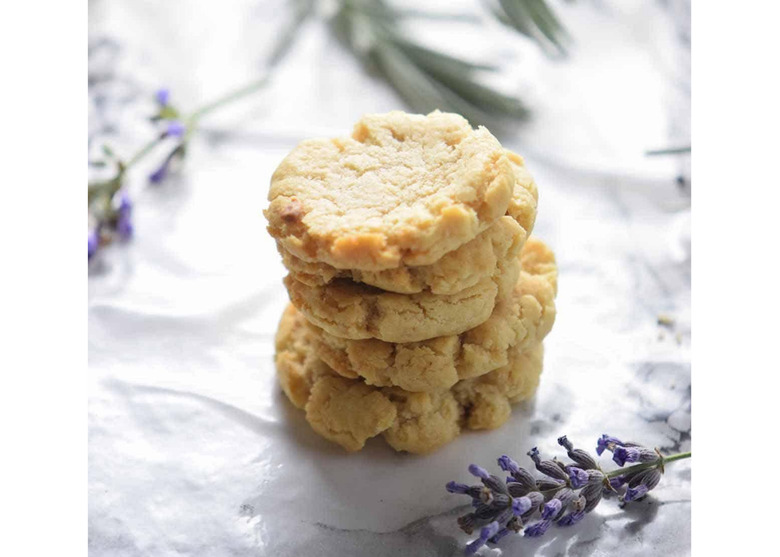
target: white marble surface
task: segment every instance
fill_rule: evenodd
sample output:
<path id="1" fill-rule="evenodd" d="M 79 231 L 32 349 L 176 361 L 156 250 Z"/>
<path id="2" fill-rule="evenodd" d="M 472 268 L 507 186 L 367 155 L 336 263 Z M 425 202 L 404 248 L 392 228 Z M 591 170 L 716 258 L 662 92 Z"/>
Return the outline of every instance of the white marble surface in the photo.
<path id="1" fill-rule="evenodd" d="M 315 435 L 278 389 L 274 376 L 272 336 L 287 296 L 280 282 L 284 272 L 262 217 L 269 176 L 282 156 L 304 136 L 344 133 L 360 113 L 402 107 L 382 83 L 366 76 L 318 22 L 309 24 L 267 91 L 211 120 L 193 145 L 182 173 L 159 187 L 146 186 L 144 166 L 131 175 L 137 236 L 128 244 L 107 247 L 89 267 L 89 543 L 92 556 L 245 555 L 458 555 L 468 538 L 454 523 L 464 501 L 442 488 L 449 479 L 465 481 L 470 461 L 495 470 L 495 458 L 506 452 L 519 460 L 535 444 L 546 454 L 557 453 L 556 437 L 565 433 L 578 445 L 589 446 L 604 432 L 673 451 L 690 448 L 690 198 L 675 180 L 685 160 L 643 158 L 644 149 L 688 142 L 688 52 L 676 39 L 686 24 L 669 16 L 680 6 L 648 2 L 581 2 L 562 10 L 578 44 L 568 63 L 548 63 L 522 40 L 485 46 L 486 52 L 514 53 L 524 88 L 534 100 L 536 119 L 504 142 L 524 153 L 541 189 L 537 234 L 555 248 L 560 266 L 559 317 L 547 343 L 545 370 L 536 402 L 518 407 L 507 425 L 491 433 L 467 433 L 432 456 L 397 455 L 376 439 L 361 453 L 349 455 Z M 90 131 L 94 144 L 106 137 L 122 151 L 148 137 L 149 96 L 163 83 L 187 107 L 251 77 L 259 68 L 279 11 L 273 2 L 185 2 L 91 2 Z M 610 499 L 573 529 L 552 529 L 541 539 L 506 538 L 490 555 L 688 555 L 690 551 L 690 462 L 671 464 L 653 496 L 622 510 Z M 675 318 L 673 329 L 657 325 L 659 313 Z"/>

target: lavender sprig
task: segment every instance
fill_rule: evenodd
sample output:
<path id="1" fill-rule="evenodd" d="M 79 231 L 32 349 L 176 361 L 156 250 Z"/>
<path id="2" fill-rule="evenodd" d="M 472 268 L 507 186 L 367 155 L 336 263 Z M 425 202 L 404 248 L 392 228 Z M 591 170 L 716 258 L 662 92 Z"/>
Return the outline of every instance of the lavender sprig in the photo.
<path id="1" fill-rule="evenodd" d="M 603 435 L 597 442 L 596 452 L 600 456 L 605 450 L 613 453 L 613 460 L 622 468 L 608 472 L 603 472 L 593 456 L 583 450 L 575 448 L 565 435 L 557 440 L 566 451 L 572 463 L 565 463 L 555 459 L 543 461 L 537 447 L 528 452 L 534 466 L 544 477 L 536 478 L 507 455 L 497 458 L 498 466 L 510 475 L 503 481 L 480 466 L 473 464 L 469 466 L 469 472 L 480 480 L 481 486 L 449 482 L 446 486 L 447 491 L 470 496 L 474 510 L 458 518 L 459 527 L 469 535 L 479 528 L 479 537 L 466 545 L 466 554 L 473 554 L 486 544 L 497 544 L 506 534 L 523 532 L 525 537 L 540 537 L 554 524 L 564 527 L 576 524 L 597 507 L 605 493 L 618 492 L 624 504 L 641 499 L 657 486 L 664 471 L 665 464 L 690 457 L 690 452 L 666 456 L 659 452 L 634 443 L 625 443 L 614 437 Z M 626 463 L 637 463 L 631 467 L 623 468 Z"/>
<path id="2" fill-rule="evenodd" d="M 108 146 L 102 146 L 105 159 L 89 163 L 100 167 L 113 166 L 113 173 L 109 178 L 89 183 L 88 188 L 88 259 L 92 259 L 101 247 L 116 240 L 127 240 L 133 235 L 132 203 L 124 183 L 128 170 L 159 147 L 164 142 L 171 146 L 158 166 L 148 177 L 150 183 L 159 184 L 169 176 L 174 163 L 183 159 L 186 153 L 188 141 L 197 128 L 200 118 L 216 109 L 249 95 L 267 84 L 268 75 L 199 108 L 185 117 L 171 102 L 171 92 L 167 89 L 161 89 L 154 94 L 157 110 L 149 119 L 158 129 L 157 135 L 126 161 L 117 156 Z"/>

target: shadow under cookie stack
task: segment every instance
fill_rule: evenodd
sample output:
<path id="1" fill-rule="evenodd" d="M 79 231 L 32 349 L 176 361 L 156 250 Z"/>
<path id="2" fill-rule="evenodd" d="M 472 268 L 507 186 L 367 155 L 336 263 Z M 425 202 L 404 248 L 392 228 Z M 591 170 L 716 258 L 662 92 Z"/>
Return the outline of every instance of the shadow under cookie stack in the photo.
<path id="1" fill-rule="evenodd" d="M 360 450 L 368 439 L 381 434 L 395 450 L 425 454 L 456 438 L 462 430 L 499 428 L 510 416 L 512 404 L 532 397 L 540 380 L 543 356 L 542 341 L 554 324 L 557 269 L 553 253 L 541 241 L 529 237 L 536 217 L 537 189 L 520 156 L 505 150 L 485 128 L 473 129 L 463 117 L 437 111 L 425 116 L 396 112 L 363 116 L 349 137 L 303 141 L 281 163 L 272 177 L 266 218 L 289 273 L 284 280 L 291 300 L 281 319 L 276 339 L 276 364 L 280 386 L 293 404 L 305 411 L 307 421 L 318 434 L 350 451 Z"/>

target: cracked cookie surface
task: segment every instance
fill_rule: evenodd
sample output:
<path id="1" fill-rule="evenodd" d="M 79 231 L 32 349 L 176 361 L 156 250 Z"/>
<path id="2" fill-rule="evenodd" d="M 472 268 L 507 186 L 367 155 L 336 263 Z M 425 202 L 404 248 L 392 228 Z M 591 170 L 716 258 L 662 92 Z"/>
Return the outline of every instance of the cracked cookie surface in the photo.
<path id="1" fill-rule="evenodd" d="M 512 163 L 498 141 L 483 127 L 473 129 L 461 116 L 435 111 L 425 116 L 396 112 L 366 115 L 357 122 L 350 137 L 308 140 L 301 143 L 280 163 L 272 177 L 267 211 L 268 231 L 287 252 L 305 261 L 326 263 L 336 268 L 376 271 L 408 265 L 414 266 L 429 265 L 477 236 L 510 208 L 516 179 Z M 521 216 L 530 202 L 530 197 L 515 211 Z"/>
<path id="2" fill-rule="evenodd" d="M 405 390 L 416 392 L 448 389 L 460 380 L 482 375 L 507 364 L 510 349 L 514 347 L 523 350 L 542 341 L 552 328 L 556 313 L 554 301 L 557 285 L 557 268 L 553 252 L 542 241 L 532 238 L 524 245 L 521 256 L 522 271 L 513 291 L 508 297 L 498 303 L 487 321 L 459 335 L 449 335 L 413 343 L 390 343 L 375 339 L 351 340 L 334 336 L 311 324 L 313 346 L 318 356 L 340 375 L 349 378 L 361 377 L 369 384 L 379 386 L 398 386 Z"/>
<path id="3" fill-rule="evenodd" d="M 492 275 L 501 261 L 511 260 L 516 257 L 534 226 L 538 195 L 535 183 L 525 167 L 522 158 L 508 151 L 507 156 L 512 164 L 515 176 L 515 186 L 512 200 L 506 214 L 473 239 L 454 250 L 447 253 L 439 260 L 429 265 L 417 266 L 402 265 L 396 268 L 377 271 L 365 271 L 354 269 L 339 269 L 321 262 L 306 261 L 293 255 L 277 243 L 284 264 L 296 280 L 311 286 L 321 286 L 340 278 L 344 278 L 374 286 L 387 291 L 408 294 L 421 292 L 426 290 L 439 295 L 452 294 L 475 285 L 481 280 Z"/>
<path id="4" fill-rule="evenodd" d="M 381 434 L 395 450 L 421 454 L 433 451 L 455 438 L 464 429 L 492 429 L 500 426 L 510 417 L 510 403 L 530 398 L 535 391 L 542 368 L 543 349 L 539 343 L 522 352 L 512 348 L 508 364 L 482 376 L 458 382 L 451 390 L 414 393 L 395 387 L 373 387 L 358 379 L 349 379 L 338 375 L 318 358 L 311 344 L 311 332 L 301 314 L 289 305 L 282 317 L 276 339 L 276 364 L 280 385 L 295 406 L 305 409 L 307 420 L 318 434 L 350 451 L 360 450 L 369 438 Z"/>

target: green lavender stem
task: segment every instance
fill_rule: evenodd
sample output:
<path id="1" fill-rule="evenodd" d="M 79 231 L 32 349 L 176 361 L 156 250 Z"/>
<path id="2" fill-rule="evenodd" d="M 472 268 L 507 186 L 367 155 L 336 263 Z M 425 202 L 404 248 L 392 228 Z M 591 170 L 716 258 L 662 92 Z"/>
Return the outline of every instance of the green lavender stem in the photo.
<path id="1" fill-rule="evenodd" d="M 692 453 L 690 452 L 679 453 L 667 456 L 660 457 L 657 461 L 637 464 L 626 468 L 617 469 L 606 474 L 608 479 L 638 471 L 660 466 L 670 462 L 690 458 Z"/>

